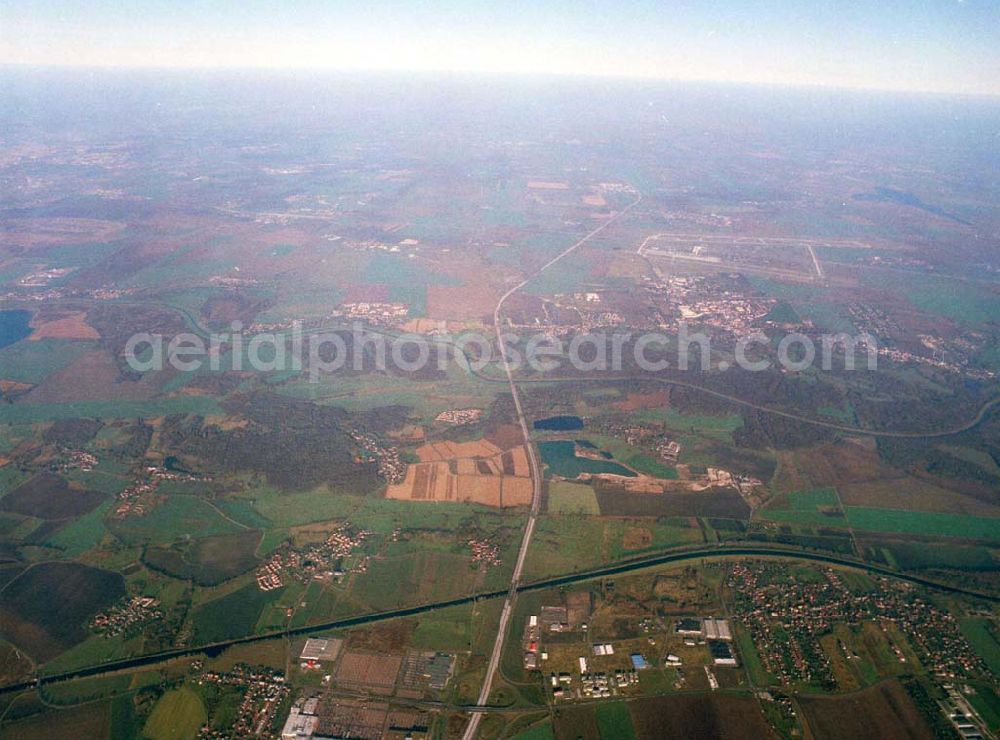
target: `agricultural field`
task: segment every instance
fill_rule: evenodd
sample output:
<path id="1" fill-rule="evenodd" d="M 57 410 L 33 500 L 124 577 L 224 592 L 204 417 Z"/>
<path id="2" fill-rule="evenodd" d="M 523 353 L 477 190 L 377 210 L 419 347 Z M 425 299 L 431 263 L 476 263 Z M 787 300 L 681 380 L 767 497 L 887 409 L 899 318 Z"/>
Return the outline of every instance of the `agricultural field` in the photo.
<path id="1" fill-rule="evenodd" d="M 38 660 L 49 660 L 86 638 L 85 623 L 98 612 L 124 596 L 123 578 L 116 573 L 74 563 L 51 562 L 38 564 L 27 568 L 3 588 L 3 603 L 0 607 L 0 631 L 5 639 L 13 643 Z"/>
<path id="2" fill-rule="evenodd" d="M 252 529 L 240 533 L 180 541 L 169 546 L 151 546 L 144 549 L 142 562 L 149 568 L 183 580 L 193 580 L 200 585 L 213 586 L 243 573 L 255 567 L 258 563 L 256 552 L 261 533 Z"/>
<path id="3" fill-rule="evenodd" d="M 756 702 L 751 698 L 710 694 L 697 696 L 681 696 L 641 699 L 629 704 L 629 711 L 637 737 L 687 738 L 707 731 L 710 735 L 737 738 L 757 738 L 773 736 L 773 732 L 765 721 Z"/>
<path id="4" fill-rule="evenodd" d="M 901 685 L 895 681 L 889 681 L 849 697 L 803 697 L 798 700 L 811 730 L 817 738 L 839 738 L 847 736 L 855 738 L 933 738 L 933 733 Z"/>

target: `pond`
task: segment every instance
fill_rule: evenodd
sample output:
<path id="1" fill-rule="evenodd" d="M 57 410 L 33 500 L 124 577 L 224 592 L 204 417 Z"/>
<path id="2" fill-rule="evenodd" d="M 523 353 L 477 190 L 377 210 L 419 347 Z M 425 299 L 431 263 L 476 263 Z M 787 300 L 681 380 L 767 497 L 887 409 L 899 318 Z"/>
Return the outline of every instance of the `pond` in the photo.
<path id="1" fill-rule="evenodd" d="M 32 331 L 30 326 L 31 312 L 24 310 L 9 310 L 0 312 L 0 348 L 13 344 L 30 335 Z"/>
<path id="2" fill-rule="evenodd" d="M 584 425 L 581 417 L 569 415 L 559 415 L 537 420 L 533 424 L 534 429 L 538 430 L 553 431 L 566 431 L 583 429 Z"/>
<path id="3" fill-rule="evenodd" d="M 636 473 L 618 463 L 611 460 L 586 457 L 577 457 L 576 452 L 576 444 L 572 440 L 542 441 L 538 446 L 549 474 L 573 479 L 584 473 L 591 474 L 612 474 L 630 477 L 636 477 Z"/>

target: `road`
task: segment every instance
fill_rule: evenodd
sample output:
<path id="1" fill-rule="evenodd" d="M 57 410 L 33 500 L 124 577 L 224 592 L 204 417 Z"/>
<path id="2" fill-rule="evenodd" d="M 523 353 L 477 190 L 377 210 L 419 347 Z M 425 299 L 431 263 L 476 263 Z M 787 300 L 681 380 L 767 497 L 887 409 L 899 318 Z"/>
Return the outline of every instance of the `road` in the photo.
<path id="1" fill-rule="evenodd" d="M 495 308 L 493 317 L 496 336 L 504 369 L 527 453 L 533 486 L 532 501 L 517 557 L 512 573 L 510 585 L 502 608 L 497 634 L 477 703 L 481 705 L 487 705 L 502 653 L 505 639 L 516 598 L 525 560 L 528 552 L 540 509 L 542 490 L 541 468 L 530 435 L 519 392 L 503 337 L 503 321 L 502 310 L 505 302 L 530 281 L 573 252 L 620 218 L 641 202 L 642 198 L 641 193 L 634 201 L 576 242 L 558 254 L 501 296 Z M 464 740 L 474 740 L 483 714 L 473 713 L 463 735 Z"/>
<path id="2" fill-rule="evenodd" d="M 821 265 L 812 245 L 807 243 L 806 247 L 812 259 L 818 279 L 823 280 L 825 276 L 824 275 Z"/>

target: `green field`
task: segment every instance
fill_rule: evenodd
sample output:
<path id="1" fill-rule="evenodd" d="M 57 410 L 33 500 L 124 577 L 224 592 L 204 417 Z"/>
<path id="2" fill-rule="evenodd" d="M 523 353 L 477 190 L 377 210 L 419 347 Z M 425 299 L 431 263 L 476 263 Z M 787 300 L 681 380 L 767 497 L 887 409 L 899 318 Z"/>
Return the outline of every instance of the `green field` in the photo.
<path id="1" fill-rule="evenodd" d="M 844 518 L 836 491 L 832 488 L 822 488 L 793 492 L 785 494 L 776 499 L 773 504 L 760 511 L 760 518 L 775 521 L 802 524 L 825 524 L 835 526 L 844 524 Z"/>
<path id="2" fill-rule="evenodd" d="M 972 646 L 975 651 L 986 663 L 995 676 L 1000 676 L 1000 647 L 995 630 L 995 626 L 985 619 L 975 619 L 971 618 L 961 620 L 959 625 L 962 633 Z"/>
<path id="3" fill-rule="evenodd" d="M 647 553 L 686 545 L 699 544 L 703 541 L 701 529 L 690 525 L 686 518 L 611 518 L 544 516 L 539 518 L 535 536 L 528 553 L 525 568 L 528 578 L 537 578 L 572 572 Z"/>
<path id="4" fill-rule="evenodd" d="M 994 687 L 986 683 L 978 683 L 972 685 L 974 693 L 965 695 L 966 697 L 986 723 L 991 731 L 996 732 L 1000 727 L 1000 697 Z"/>
<path id="5" fill-rule="evenodd" d="M 114 504 L 113 500 L 108 500 L 97 508 L 63 528 L 47 540 L 45 544 L 63 551 L 64 556 L 75 557 L 98 545 L 105 535 L 104 517 Z"/>
<path id="6" fill-rule="evenodd" d="M 527 730 L 515 736 L 515 740 L 554 740 L 555 736 L 552 728 L 552 724 L 550 720 L 546 721 L 534 726 Z"/>
<path id="7" fill-rule="evenodd" d="M 936 513 L 849 506 L 844 508 L 850 526 L 856 530 L 906 533 L 952 537 L 973 538 L 995 541 L 1000 541 L 1000 518 L 947 513 Z"/>
<path id="8" fill-rule="evenodd" d="M 662 463 L 648 455 L 641 454 L 638 454 L 625 458 L 625 463 L 632 468 L 644 474 L 663 479 L 678 479 L 678 473 L 676 468 Z"/>
<path id="9" fill-rule="evenodd" d="M 456 530 L 466 521 L 486 528 L 497 527 L 520 520 L 520 515 L 474 504 L 449 503 L 436 503 L 432 506 L 405 501 L 336 493 L 324 488 L 294 493 L 284 493 L 268 488 L 260 488 L 248 493 L 247 497 L 253 499 L 253 508 L 279 529 L 297 525 L 333 519 L 346 519 L 357 525 L 381 534 L 388 534 L 395 528 L 439 530 Z"/>
<path id="10" fill-rule="evenodd" d="M 988 288 L 969 283 L 961 283 L 961 289 L 956 289 L 957 285 L 953 280 L 928 274 L 909 274 L 905 281 L 900 281 L 897 274 L 867 270 L 862 272 L 862 285 L 893 291 L 922 311 L 969 324 L 979 324 L 1000 319 L 1000 306 L 995 293 Z"/>
<path id="11" fill-rule="evenodd" d="M 616 702 L 602 702 L 596 706 L 597 721 L 601 740 L 634 740 L 636 735 L 628 708 L 624 702 L 618 701 Z"/>
<path id="12" fill-rule="evenodd" d="M 594 489 L 589 485 L 563 481 L 554 481 L 549 484 L 548 503 L 548 512 L 555 514 L 580 514 L 596 516 L 600 515 L 600 509 Z"/>
<path id="13" fill-rule="evenodd" d="M 146 542 L 158 544 L 167 544 L 182 538 L 197 538 L 223 534 L 233 534 L 245 531 L 245 529 L 229 521 L 207 502 L 194 496 L 180 496 L 174 495 L 156 506 L 144 517 L 130 517 L 113 525 L 116 534 L 131 543 Z"/>
<path id="14" fill-rule="evenodd" d="M 416 649 L 431 650 L 464 650 L 469 648 L 471 637 L 471 622 L 472 606 L 464 605 L 435 611 L 422 615 L 411 637 L 410 646 Z"/>
<path id="15" fill-rule="evenodd" d="M 774 677 L 770 676 L 765 669 L 751 637 L 747 631 L 741 626 L 737 626 L 736 633 L 736 640 L 740 658 L 750 674 L 751 679 L 756 686 L 764 686 L 775 682 Z"/>
<path id="16" fill-rule="evenodd" d="M 686 432 L 728 443 L 732 442 L 732 433 L 743 426 L 743 418 L 738 415 L 690 415 L 682 413 L 672 408 L 645 409 L 634 414 L 634 418 L 640 421 L 660 422 L 665 424 L 668 428 L 677 432 Z"/>
<path id="17" fill-rule="evenodd" d="M 1000 477 L 1000 467 L 989 453 L 972 447 L 953 445 L 937 445 L 939 449 L 957 458 L 978 466 L 991 476 Z"/>
<path id="18" fill-rule="evenodd" d="M 798 524 L 835 527 L 849 527 L 859 531 L 914 534 L 947 537 L 958 537 L 1000 541 L 1000 518 L 983 517 L 970 515 L 857 506 L 840 507 L 835 489 L 825 488 L 785 494 L 759 513 L 760 519 Z"/>
<path id="19" fill-rule="evenodd" d="M 101 635 L 90 635 L 87 639 L 45 663 L 43 674 L 50 674 L 57 673 L 88 665 L 125 657 L 128 653 L 130 648 L 135 648 L 135 644 L 126 643 L 122 636 L 108 637 Z"/>
<path id="20" fill-rule="evenodd" d="M 195 612 L 193 621 L 196 639 L 201 645 L 252 634 L 258 619 L 263 609 L 280 598 L 284 589 L 278 589 L 267 592 L 261 591 L 253 581 L 238 590 L 206 603 Z"/>
<path id="21" fill-rule="evenodd" d="M 986 547 L 966 546 L 947 543 L 888 543 L 884 546 L 890 551 L 897 565 L 904 570 L 927 568 L 947 568 L 959 570 L 982 571 L 992 570 L 997 567 L 997 562 Z"/>
<path id="22" fill-rule="evenodd" d="M 199 696 L 191 689 L 185 687 L 166 692 L 156 704 L 143 729 L 143 734 L 153 740 L 186 740 L 196 737 L 200 729 L 208 720 L 207 712 Z"/>
<path id="23" fill-rule="evenodd" d="M 435 551 L 420 550 L 408 556 L 388 559 L 377 558 L 370 560 L 367 571 L 358 575 L 351 591 L 352 598 L 372 611 L 378 611 L 424 603 L 430 603 L 470 594 L 476 579 L 476 571 L 469 556 Z"/>

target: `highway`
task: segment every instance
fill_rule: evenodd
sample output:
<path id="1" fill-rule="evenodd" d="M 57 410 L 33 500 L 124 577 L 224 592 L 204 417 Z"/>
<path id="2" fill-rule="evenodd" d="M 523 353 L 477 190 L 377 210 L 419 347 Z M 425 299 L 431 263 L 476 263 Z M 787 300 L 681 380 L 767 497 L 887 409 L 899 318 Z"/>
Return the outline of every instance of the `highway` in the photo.
<path id="1" fill-rule="evenodd" d="M 642 198 L 641 193 L 634 201 L 576 242 L 558 254 L 501 296 L 495 308 L 493 316 L 496 336 L 507 380 L 527 453 L 533 486 L 532 501 L 517 557 L 512 573 L 510 585 L 503 604 L 497 633 L 477 703 L 482 706 L 487 705 L 501 656 L 526 557 L 528 552 L 540 509 L 542 492 L 542 475 L 536 452 L 531 440 L 530 432 L 503 336 L 503 305 L 509 298 L 533 279 L 577 249 L 616 221 L 641 202 Z M 474 740 L 482 715 L 478 712 L 472 714 L 463 736 L 464 740 Z"/>

